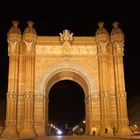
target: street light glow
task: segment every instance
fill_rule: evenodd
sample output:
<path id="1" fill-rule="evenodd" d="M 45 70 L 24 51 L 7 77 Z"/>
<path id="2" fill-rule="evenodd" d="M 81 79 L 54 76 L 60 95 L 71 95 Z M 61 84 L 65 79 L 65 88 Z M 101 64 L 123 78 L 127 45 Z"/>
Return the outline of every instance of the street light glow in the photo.
<path id="1" fill-rule="evenodd" d="M 82 122 L 85 123 L 85 120 Z"/>
<path id="2" fill-rule="evenodd" d="M 61 135 L 63 133 L 61 132 L 63 131 L 59 130 L 58 129 L 57 134 Z"/>

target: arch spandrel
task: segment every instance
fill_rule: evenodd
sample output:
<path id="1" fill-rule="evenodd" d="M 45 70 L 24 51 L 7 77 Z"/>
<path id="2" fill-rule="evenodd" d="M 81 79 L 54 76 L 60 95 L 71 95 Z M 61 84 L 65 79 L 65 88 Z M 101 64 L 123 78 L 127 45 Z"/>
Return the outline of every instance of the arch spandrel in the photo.
<path id="1" fill-rule="evenodd" d="M 74 73 L 80 78 L 82 78 L 87 85 L 88 87 L 88 95 L 93 95 L 94 93 L 94 95 L 98 94 L 98 90 L 97 85 L 95 79 L 91 73 L 81 65 L 70 61 L 63 61 L 65 62 L 61 62 L 50 67 L 41 75 L 39 80 L 38 81 L 36 85 L 35 91 L 35 95 L 40 95 L 45 96 L 46 91 L 46 87 L 50 79 L 56 75 L 61 72 L 63 73 L 64 72 L 69 72 Z M 80 84 L 81 85 L 80 81 L 78 80 L 76 80 L 69 76 L 64 76 L 62 75 L 59 81 L 62 80 L 67 79 L 72 80 Z M 53 85 L 56 82 L 58 81 L 54 81 Z"/>

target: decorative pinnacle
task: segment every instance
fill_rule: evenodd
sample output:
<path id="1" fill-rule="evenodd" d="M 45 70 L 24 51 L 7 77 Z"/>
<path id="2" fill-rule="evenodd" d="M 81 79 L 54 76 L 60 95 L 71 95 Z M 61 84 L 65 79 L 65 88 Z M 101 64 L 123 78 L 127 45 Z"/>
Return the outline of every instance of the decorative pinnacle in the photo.
<path id="1" fill-rule="evenodd" d="M 112 32 L 111 30 L 111 35 L 115 35 L 113 34 L 117 35 L 115 34 L 121 34 L 122 36 L 123 37 L 124 37 L 124 33 L 123 32 L 118 26 L 119 26 L 119 22 L 117 21 L 116 21 L 112 23 L 113 27 Z"/>
<path id="2" fill-rule="evenodd" d="M 14 27 L 18 27 L 19 22 L 17 20 L 13 20 L 12 23 Z"/>
<path id="3" fill-rule="evenodd" d="M 34 22 L 32 21 L 27 21 L 28 27 L 33 27 Z"/>
<path id="4" fill-rule="evenodd" d="M 98 24 L 99 28 L 103 28 L 104 24 L 104 22 L 100 21 L 102 22 L 98 22 Z"/>
<path id="5" fill-rule="evenodd" d="M 119 24 L 119 22 L 117 20 L 116 22 L 112 22 L 114 23 L 112 24 L 114 28 L 118 28 Z"/>

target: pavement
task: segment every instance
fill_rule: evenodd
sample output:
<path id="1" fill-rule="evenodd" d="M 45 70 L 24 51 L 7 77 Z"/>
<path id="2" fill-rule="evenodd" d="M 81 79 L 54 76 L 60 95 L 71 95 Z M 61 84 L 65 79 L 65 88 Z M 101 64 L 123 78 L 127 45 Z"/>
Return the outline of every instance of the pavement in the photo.
<path id="1" fill-rule="evenodd" d="M 107 137 L 109 136 L 47 136 L 43 137 L 29 138 L 27 138 L 23 137 L 25 138 L 16 137 L 12 138 L 6 137 L 8 138 L 4 137 L 0 137 L 0 140 L 140 140 L 140 136 L 128 136 L 124 137 L 114 136 Z"/>

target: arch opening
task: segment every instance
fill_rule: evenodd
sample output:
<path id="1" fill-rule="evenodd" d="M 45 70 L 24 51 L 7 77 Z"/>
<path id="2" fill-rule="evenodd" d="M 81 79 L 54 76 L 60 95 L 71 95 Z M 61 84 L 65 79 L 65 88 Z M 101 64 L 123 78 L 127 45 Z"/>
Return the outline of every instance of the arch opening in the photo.
<path id="1" fill-rule="evenodd" d="M 82 134 L 84 133 L 85 129 L 85 124 L 82 122 L 85 121 L 85 102 L 84 104 L 85 95 L 84 91 L 80 85 L 76 82 L 71 80 L 62 80 L 60 81 L 59 81 L 52 86 L 49 92 L 49 96 L 48 113 L 48 120 L 50 125 L 49 132 L 50 135 L 56 135 L 57 131 L 58 130 L 52 127 L 53 126 L 63 131 L 63 135 L 72 135 L 73 133 Z"/>

